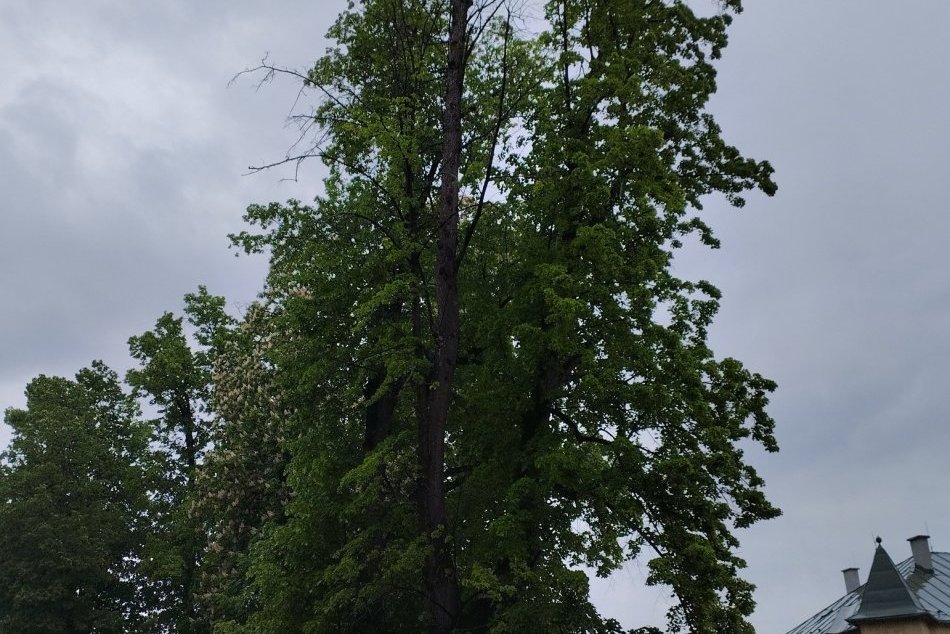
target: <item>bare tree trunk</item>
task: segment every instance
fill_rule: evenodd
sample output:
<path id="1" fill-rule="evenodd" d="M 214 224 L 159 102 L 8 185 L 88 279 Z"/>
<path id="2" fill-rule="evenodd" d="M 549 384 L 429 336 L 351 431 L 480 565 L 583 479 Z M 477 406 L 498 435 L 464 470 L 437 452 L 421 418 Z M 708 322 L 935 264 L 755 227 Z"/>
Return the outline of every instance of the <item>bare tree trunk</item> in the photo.
<path id="1" fill-rule="evenodd" d="M 448 544 L 444 474 L 446 429 L 459 347 L 459 305 L 457 276 L 459 181 L 462 141 L 462 103 L 468 12 L 472 0 L 450 0 L 451 17 L 447 56 L 443 133 L 442 173 L 438 212 L 436 295 L 438 309 L 436 328 L 436 350 L 427 410 L 420 427 L 423 487 L 423 525 L 431 547 L 426 566 L 426 590 L 431 634 L 447 634 L 452 631 L 460 610 L 460 593 L 455 564 Z"/>

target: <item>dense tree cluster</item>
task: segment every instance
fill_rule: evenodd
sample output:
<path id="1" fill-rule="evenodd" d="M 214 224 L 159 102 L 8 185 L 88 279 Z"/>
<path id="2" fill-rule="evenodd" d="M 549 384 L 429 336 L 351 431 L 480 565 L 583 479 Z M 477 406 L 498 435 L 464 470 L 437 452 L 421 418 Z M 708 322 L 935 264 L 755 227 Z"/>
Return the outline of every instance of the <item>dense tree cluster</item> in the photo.
<path id="1" fill-rule="evenodd" d="M 745 158 L 725 141 L 705 105 L 715 89 L 715 69 L 738 0 L 726 0 L 706 18 L 678 0 L 551 0 L 540 6 L 502 0 L 362 0 L 341 15 L 329 32 L 336 44 L 305 73 L 266 66 L 260 72 L 297 78 L 317 102 L 300 120 L 314 138 L 309 150 L 289 162 L 318 157 L 329 167 L 323 195 L 312 203 L 251 205 L 237 247 L 269 257 L 269 276 L 259 299 L 237 319 L 203 289 L 186 297 L 184 315 L 161 315 L 153 329 L 128 341 L 134 365 L 123 387 L 115 373 L 97 363 L 70 379 L 40 376 L 28 385 L 26 408 L 5 413 L 14 435 L 0 469 L 0 632 L 623 632 L 590 602 L 587 569 L 606 576 L 634 557 L 649 560 L 649 583 L 667 586 L 675 602 L 667 618 L 669 631 L 748 633 L 753 587 L 741 578 L 735 530 L 777 515 L 741 448 L 749 440 L 776 450 L 766 399 L 774 385 L 733 359 L 716 357 L 706 341 L 720 294 L 710 282 L 679 279 L 670 268 L 674 253 L 688 235 L 715 249 L 719 244 L 699 215 L 704 197 L 714 193 L 741 207 L 746 190 L 774 191 L 769 164 Z"/>

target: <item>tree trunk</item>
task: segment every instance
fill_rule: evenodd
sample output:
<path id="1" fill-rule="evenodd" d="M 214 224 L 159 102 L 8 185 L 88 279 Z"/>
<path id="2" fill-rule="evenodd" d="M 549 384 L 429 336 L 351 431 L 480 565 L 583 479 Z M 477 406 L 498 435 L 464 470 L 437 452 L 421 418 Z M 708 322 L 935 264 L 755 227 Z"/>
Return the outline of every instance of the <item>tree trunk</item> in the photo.
<path id="1" fill-rule="evenodd" d="M 438 308 L 435 335 L 436 346 L 432 379 L 426 411 L 420 427 L 420 443 L 423 485 L 422 514 L 423 526 L 431 548 L 426 564 L 426 596 L 431 634 L 448 634 L 454 627 L 460 608 L 460 592 L 454 562 L 448 541 L 444 476 L 446 428 L 458 354 L 459 324 L 458 283 L 457 277 L 459 178 L 462 142 L 462 103 L 466 39 L 470 0 L 451 0 L 451 17 L 447 55 L 443 134 L 443 148 L 441 182 L 438 211 L 436 298 Z"/>
<path id="2" fill-rule="evenodd" d="M 183 546 L 184 569 L 182 575 L 182 603 L 181 607 L 182 621 L 178 624 L 182 634 L 190 634 L 193 630 L 193 623 L 195 614 L 194 597 L 194 588 L 197 570 L 197 536 L 190 526 L 189 531 Z M 195 436 L 196 420 L 194 410 L 189 399 L 181 395 L 177 400 L 177 406 L 181 415 L 185 440 L 186 478 L 187 499 L 190 503 L 194 493 L 198 449 Z"/>

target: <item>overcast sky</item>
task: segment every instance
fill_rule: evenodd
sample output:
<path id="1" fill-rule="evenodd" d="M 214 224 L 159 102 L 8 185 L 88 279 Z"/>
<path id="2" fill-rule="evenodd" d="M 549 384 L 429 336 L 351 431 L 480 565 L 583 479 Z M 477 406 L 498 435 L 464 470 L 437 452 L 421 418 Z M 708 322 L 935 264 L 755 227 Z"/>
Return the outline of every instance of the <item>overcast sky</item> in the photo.
<path id="1" fill-rule="evenodd" d="M 857 0 L 750 0 L 733 29 L 713 107 L 730 140 L 751 156 L 772 160 L 780 188 L 776 198 L 753 197 L 742 212 L 711 205 L 708 216 L 723 242 L 721 252 L 687 252 L 678 265 L 683 273 L 715 281 L 724 292 L 723 307 L 712 335 L 717 353 L 737 357 L 780 384 L 772 405 L 782 451 L 776 456 L 750 451 L 784 516 L 741 533 L 749 578 L 758 585 L 755 625 L 760 633 L 783 633 L 843 594 L 842 567 L 859 566 L 864 581 L 878 533 L 895 561 L 909 556 L 908 537 L 929 531 L 935 550 L 950 550 L 950 489 L 947 482 L 950 338 L 950 215 L 945 211 L 950 160 L 949 4 L 943 0 L 892 2 Z M 203 282 L 237 309 L 253 299 L 263 279 L 264 262 L 232 255 L 224 235 L 239 228 L 246 204 L 294 197 L 309 201 L 319 190 L 319 171 L 314 165 L 296 183 L 281 181 L 283 172 L 246 176 L 247 166 L 280 157 L 295 137 L 282 124 L 295 95 L 294 86 L 275 84 L 258 91 L 249 79 L 227 86 L 232 76 L 268 53 L 275 62 L 305 68 L 325 47 L 322 35 L 343 1 L 265 3 L 237 0 L 141 2 L 0 0 L 0 373 L 0 406 L 22 406 L 24 385 L 38 373 L 70 375 L 96 357 L 123 371 L 127 366 L 126 339 L 149 328 L 163 310 L 178 310 L 182 295 Z M 663 621 L 663 593 L 643 588 L 644 568 L 635 563 L 594 587 L 598 603 L 628 626 Z"/>

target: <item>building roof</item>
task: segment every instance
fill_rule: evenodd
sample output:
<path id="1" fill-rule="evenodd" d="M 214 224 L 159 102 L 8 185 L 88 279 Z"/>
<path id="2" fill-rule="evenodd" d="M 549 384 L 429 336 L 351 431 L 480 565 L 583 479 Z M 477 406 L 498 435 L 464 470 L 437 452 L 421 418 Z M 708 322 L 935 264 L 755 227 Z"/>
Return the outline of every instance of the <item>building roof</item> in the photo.
<path id="1" fill-rule="evenodd" d="M 826 608 L 791 630 L 786 634 L 842 634 L 846 632 L 857 632 L 857 628 L 850 620 L 858 623 L 871 620 L 909 618 L 928 616 L 938 622 L 950 624 L 950 553 L 932 552 L 933 572 L 916 568 L 913 556 L 895 565 L 880 544 L 876 551 L 867 583 L 840 598 Z M 887 568 L 898 573 L 887 572 Z"/>
<path id="2" fill-rule="evenodd" d="M 929 614 L 918 602 L 878 539 L 878 543 L 870 571 L 862 595 L 858 611 L 847 620 L 851 623 L 879 620 L 922 617 Z"/>

